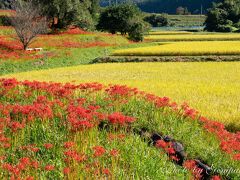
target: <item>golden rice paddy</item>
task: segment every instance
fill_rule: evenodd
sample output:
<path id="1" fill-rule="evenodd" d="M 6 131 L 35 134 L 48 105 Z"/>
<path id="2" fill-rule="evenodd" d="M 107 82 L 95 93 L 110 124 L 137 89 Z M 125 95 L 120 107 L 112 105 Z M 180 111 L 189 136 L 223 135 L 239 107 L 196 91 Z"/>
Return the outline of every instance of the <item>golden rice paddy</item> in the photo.
<path id="1" fill-rule="evenodd" d="M 229 34 L 223 33 L 211 33 L 209 34 L 201 33 L 186 34 L 186 32 L 179 32 L 178 30 L 177 34 L 174 34 L 173 32 L 169 34 L 170 33 L 165 32 L 167 34 L 163 34 L 165 33 L 163 32 L 154 32 L 155 34 L 145 36 L 145 40 L 156 41 L 233 41 L 240 40 L 240 33 L 227 33 Z M 181 34 L 182 33 L 184 34 Z"/>
<path id="2" fill-rule="evenodd" d="M 211 55 L 240 55 L 240 41 L 195 41 L 191 42 L 171 42 L 159 44 L 160 45 L 146 47 L 132 48 L 117 50 L 113 52 L 113 55 L 120 56 L 190 56 Z"/>

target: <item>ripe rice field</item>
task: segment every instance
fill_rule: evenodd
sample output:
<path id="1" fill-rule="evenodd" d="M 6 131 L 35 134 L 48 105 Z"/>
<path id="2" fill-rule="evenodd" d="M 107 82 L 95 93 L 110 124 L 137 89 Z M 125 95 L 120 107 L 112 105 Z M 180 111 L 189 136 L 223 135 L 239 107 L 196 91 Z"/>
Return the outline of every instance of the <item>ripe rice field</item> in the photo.
<path id="1" fill-rule="evenodd" d="M 183 31 L 152 31 L 147 34 L 152 35 L 182 35 L 189 34 L 193 34 L 193 32 Z M 147 35 L 146 37 L 148 37 Z"/>
<path id="2" fill-rule="evenodd" d="M 63 68 L 26 72 L 15 74 L 4 75 L 5 78 L 14 77 L 20 80 L 36 80 L 43 81 L 66 82 L 100 82 L 106 84 L 125 84 L 161 96 L 166 96 L 179 103 L 188 102 L 192 108 L 193 107 L 209 118 L 222 122 L 232 128 L 240 128 L 240 62 L 211 62 L 197 63 L 190 62 L 186 63 L 121 63 L 105 64 L 85 65 Z"/>
<path id="3" fill-rule="evenodd" d="M 240 41 L 205 41 L 199 42 L 201 41 L 195 41 L 191 42 L 171 42 L 163 43 L 159 44 L 159 45 L 146 47 L 132 48 L 117 50 L 112 53 L 112 55 L 117 56 L 190 56 L 211 55 L 240 55 Z"/>
<path id="4" fill-rule="evenodd" d="M 164 32 L 159 31 L 161 32 L 152 32 L 151 33 L 150 35 L 146 35 L 145 38 L 145 40 L 152 41 L 190 41 L 236 41 L 240 40 L 240 33 L 211 33 L 205 34 L 207 33 L 194 33 L 182 34 L 186 32 L 178 32 L 177 30 L 175 35 L 174 32 L 172 32 L 170 34 L 166 34 L 168 33 L 163 31 Z M 155 34 L 152 35 L 152 33 L 153 33 Z"/>

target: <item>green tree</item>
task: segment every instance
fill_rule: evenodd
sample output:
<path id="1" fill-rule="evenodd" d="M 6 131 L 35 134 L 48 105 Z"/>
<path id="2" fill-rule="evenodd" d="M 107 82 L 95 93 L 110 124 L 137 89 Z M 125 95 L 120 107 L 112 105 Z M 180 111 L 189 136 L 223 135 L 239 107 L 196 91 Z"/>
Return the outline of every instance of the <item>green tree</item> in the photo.
<path id="1" fill-rule="evenodd" d="M 240 0 L 224 0 L 223 2 L 219 3 L 214 3 L 212 8 L 210 9 L 209 10 L 207 14 L 207 18 L 205 22 L 206 27 L 204 28 L 208 31 L 226 32 L 239 31 L 240 29 Z"/>
<path id="2" fill-rule="evenodd" d="M 135 5 L 131 4 L 121 4 L 119 5 L 111 6 L 106 8 L 100 15 L 100 16 L 97 28 L 100 30 L 106 31 L 110 32 L 114 34 L 118 32 L 122 33 L 120 34 L 125 34 L 128 32 L 129 28 L 129 22 L 133 19 L 137 17 L 142 16 L 141 12 Z"/>
<path id="3" fill-rule="evenodd" d="M 143 35 L 143 34 L 147 29 L 148 25 L 143 21 L 143 14 L 136 5 L 127 3 L 125 4 L 121 4 L 108 7 L 100 14 L 99 21 L 97 27 L 98 30 L 105 31 L 109 32 L 113 34 L 119 32 L 123 35 L 129 34 L 130 39 L 138 41 L 142 40 L 143 37 L 139 38 L 135 38 L 137 35 L 135 37 L 134 32 L 138 33 L 138 36 L 144 36 Z"/>
<path id="4" fill-rule="evenodd" d="M 95 20 L 99 5 L 99 0 L 34 0 L 35 2 L 36 3 L 42 5 L 43 15 L 47 16 L 50 21 L 51 21 L 51 25 L 52 29 L 61 29 L 66 28 L 70 25 L 73 25 L 78 26 L 85 29 L 89 29 L 93 27 L 94 25 L 94 20 Z"/>
<path id="5" fill-rule="evenodd" d="M 135 19 L 130 26 L 128 33 L 129 37 L 130 40 L 137 41 L 143 41 L 145 32 L 150 30 L 150 24 L 146 23 L 141 20 L 136 21 Z"/>
<path id="6" fill-rule="evenodd" d="M 144 17 L 144 21 L 148 22 L 150 24 L 154 27 L 158 27 L 167 26 L 169 23 L 168 19 L 166 14 L 152 14 L 148 15 Z"/>

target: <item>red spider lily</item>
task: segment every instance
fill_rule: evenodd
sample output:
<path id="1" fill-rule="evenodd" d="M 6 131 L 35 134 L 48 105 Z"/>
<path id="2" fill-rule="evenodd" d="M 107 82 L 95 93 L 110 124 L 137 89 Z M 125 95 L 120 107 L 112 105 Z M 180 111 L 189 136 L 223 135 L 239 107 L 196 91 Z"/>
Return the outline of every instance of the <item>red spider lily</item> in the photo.
<path id="1" fill-rule="evenodd" d="M 70 35 L 75 34 L 93 34 L 90 32 L 88 32 L 76 27 L 68 27 L 70 28 L 65 31 L 58 34 L 72 34 Z"/>
<path id="2" fill-rule="evenodd" d="M 25 179 L 27 180 L 34 180 L 34 177 L 32 176 L 30 176 Z"/>
<path id="3" fill-rule="evenodd" d="M 165 149 L 168 145 L 168 143 L 167 143 L 163 140 L 159 140 L 157 141 L 155 146 L 159 148 Z"/>
<path id="4" fill-rule="evenodd" d="M 52 165 L 46 165 L 44 169 L 47 171 L 52 171 L 56 168 Z"/>
<path id="5" fill-rule="evenodd" d="M 16 121 L 11 121 L 13 122 L 10 122 L 9 126 L 13 132 L 18 132 L 16 131 L 24 128 L 24 125 Z"/>
<path id="6" fill-rule="evenodd" d="M 6 159 L 6 156 L 0 156 L 0 161 L 1 161 Z"/>
<path id="7" fill-rule="evenodd" d="M 155 105 L 158 107 L 162 107 L 169 106 L 170 99 L 168 97 L 164 97 L 162 98 L 157 98 L 155 102 Z"/>
<path id="8" fill-rule="evenodd" d="M 103 153 L 104 155 L 106 151 L 104 147 L 100 146 L 97 146 L 93 147 L 94 152 L 94 156 L 97 157 L 99 157 L 103 155 Z"/>
<path id="9" fill-rule="evenodd" d="M 114 97 L 118 96 L 123 97 L 121 96 L 130 97 L 137 94 L 138 92 L 137 88 L 130 88 L 126 86 L 122 85 L 113 85 L 106 89 L 106 91 L 109 95 Z"/>
<path id="10" fill-rule="evenodd" d="M 191 171 L 194 177 L 194 179 L 195 179 L 197 180 L 202 178 L 201 172 L 202 174 L 202 169 L 198 168 L 198 167 L 195 160 L 186 160 L 183 165 L 185 168 Z"/>
<path id="11" fill-rule="evenodd" d="M 115 149 L 113 149 L 110 151 L 110 155 L 114 157 L 118 156 L 119 155 L 119 151 Z"/>
<path id="12" fill-rule="evenodd" d="M 8 163 L 4 163 L 2 166 L 2 168 L 10 172 L 13 170 L 13 166 L 12 165 Z"/>
<path id="13" fill-rule="evenodd" d="M 212 177 L 211 180 L 221 180 L 221 177 L 220 176 L 216 176 L 216 175 Z"/>
<path id="14" fill-rule="evenodd" d="M 122 140 L 126 137 L 125 134 L 115 134 L 109 133 L 108 135 L 108 139 L 109 141 L 118 140 L 122 141 Z"/>
<path id="15" fill-rule="evenodd" d="M 108 116 L 108 118 L 109 122 L 113 124 L 117 124 L 124 125 L 124 124 L 131 123 L 135 121 L 135 118 L 129 116 L 125 116 L 120 112 L 115 112 L 111 114 Z"/>
<path id="16" fill-rule="evenodd" d="M 11 144 L 9 143 L 4 143 L 3 145 L 4 149 L 5 147 L 6 149 L 11 147 Z"/>
<path id="17" fill-rule="evenodd" d="M 239 154 L 235 154 L 233 158 L 236 160 L 240 160 L 240 152 Z"/>
<path id="18" fill-rule="evenodd" d="M 33 152 L 38 152 L 40 149 L 36 147 L 32 147 L 31 150 Z"/>
<path id="19" fill-rule="evenodd" d="M 44 144 L 44 146 L 46 149 L 50 149 L 53 148 L 53 144 L 49 143 L 45 143 L 47 144 Z"/>
<path id="20" fill-rule="evenodd" d="M 109 169 L 108 168 L 104 168 L 102 171 L 102 173 L 106 175 L 110 175 L 111 173 Z"/>
<path id="21" fill-rule="evenodd" d="M 24 157 L 20 159 L 20 163 L 27 165 L 30 165 L 31 161 L 30 163 L 30 158 L 26 157 Z"/>
<path id="22" fill-rule="evenodd" d="M 175 154 L 175 152 L 174 148 L 170 148 L 172 147 L 166 149 L 167 153 L 171 155 Z"/>
<path id="23" fill-rule="evenodd" d="M 73 142 L 65 142 L 64 144 L 64 148 L 68 149 L 74 146 L 76 144 Z"/>
<path id="24" fill-rule="evenodd" d="M 204 117 L 200 117 L 200 122 L 203 123 L 203 127 L 208 131 L 216 135 L 219 139 L 221 141 L 220 146 L 221 149 L 226 152 L 233 155 L 233 159 L 236 160 L 240 160 L 239 158 L 236 158 L 234 153 L 235 151 L 239 152 L 240 150 L 240 144 L 239 133 L 231 133 L 226 130 L 224 125 L 221 123 L 214 121 L 208 120 L 208 119 Z"/>
<path id="25" fill-rule="evenodd" d="M 67 150 L 69 151 L 65 151 L 64 153 L 65 157 L 66 155 L 68 159 L 70 158 L 78 162 L 81 162 L 86 160 L 86 155 L 84 154 L 78 153 L 77 151 L 73 150 Z"/>
<path id="26" fill-rule="evenodd" d="M 66 167 L 63 169 L 63 173 L 66 175 L 68 175 L 71 171 L 72 170 L 68 167 Z"/>
<path id="27" fill-rule="evenodd" d="M 31 163 L 31 167 L 35 168 L 36 169 L 40 168 L 39 167 L 39 162 L 37 161 L 32 161 Z"/>

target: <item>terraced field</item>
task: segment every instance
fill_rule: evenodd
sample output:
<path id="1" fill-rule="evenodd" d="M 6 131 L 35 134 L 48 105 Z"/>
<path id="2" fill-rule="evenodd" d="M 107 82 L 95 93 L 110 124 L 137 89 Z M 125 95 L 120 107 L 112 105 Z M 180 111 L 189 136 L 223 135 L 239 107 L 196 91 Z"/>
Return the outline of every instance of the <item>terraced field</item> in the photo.
<path id="1" fill-rule="evenodd" d="M 145 38 L 145 40 L 154 41 L 176 41 L 236 41 L 240 40 L 240 34 L 238 33 L 230 33 L 226 34 L 222 33 L 191 33 L 181 32 L 174 34 L 173 32 L 169 34 L 167 34 L 167 32 L 162 31 L 164 32 L 159 31 L 161 32 L 151 32 L 150 35 L 146 35 Z"/>
<path id="2" fill-rule="evenodd" d="M 174 42 L 162 43 L 156 46 L 143 47 L 137 48 L 131 48 L 120 50 L 118 50 L 114 51 L 112 55 L 119 56 L 190 56 L 211 55 L 240 55 L 240 41 L 201 41 L 203 42 L 198 41 L 194 41 L 192 42 Z"/>

